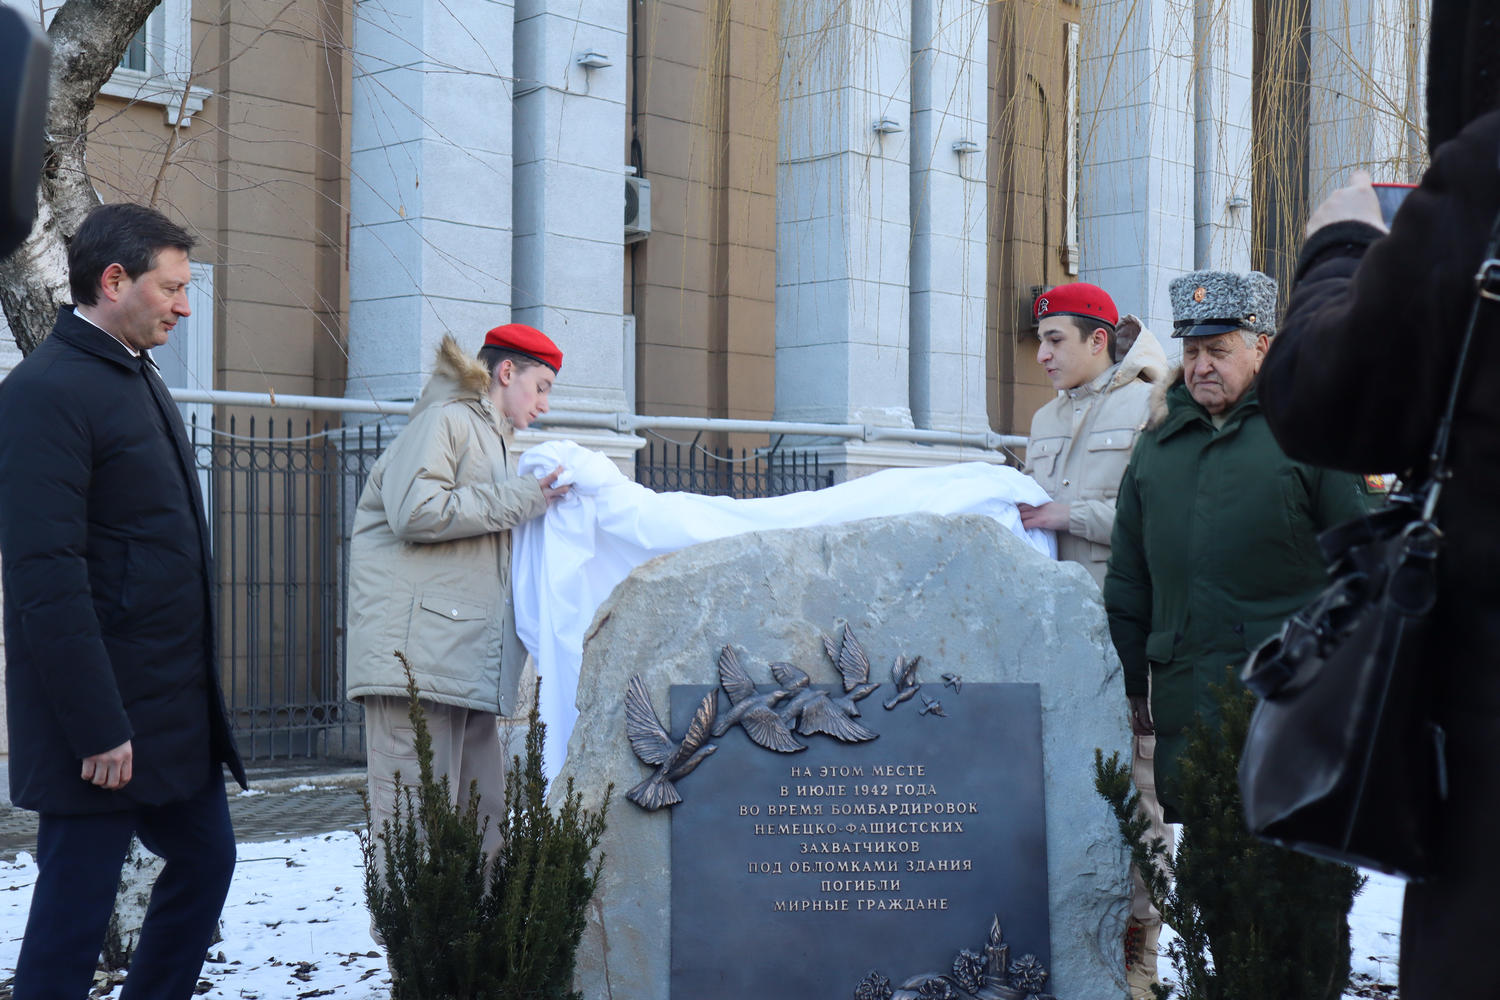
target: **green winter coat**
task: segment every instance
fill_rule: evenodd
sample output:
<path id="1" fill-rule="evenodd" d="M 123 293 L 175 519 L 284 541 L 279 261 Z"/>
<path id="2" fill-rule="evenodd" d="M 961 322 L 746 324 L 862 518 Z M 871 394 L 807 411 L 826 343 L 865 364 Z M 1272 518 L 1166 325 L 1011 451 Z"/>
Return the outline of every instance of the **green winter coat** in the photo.
<path id="1" fill-rule="evenodd" d="M 1170 821 L 1177 821 L 1176 780 L 1187 727 L 1198 714 L 1216 723 L 1219 714 L 1207 686 L 1223 683 L 1226 667 L 1242 665 L 1248 653 L 1325 585 L 1326 575 L 1315 537 L 1321 530 L 1363 514 L 1368 508 L 1362 479 L 1350 474 L 1319 469 L 1285 457 L 1262 415 L 1253 386 L 1216 431 L 1209 415 L 1191 396 L 1179 372 L 1154 402 L 1151 420 L 1139 439 L 1121 483 L 1104 592 L 1112 636 L 1123 667 L 1127 696 L 1149 693 L 1157 738 L 1156 789 Z"/>

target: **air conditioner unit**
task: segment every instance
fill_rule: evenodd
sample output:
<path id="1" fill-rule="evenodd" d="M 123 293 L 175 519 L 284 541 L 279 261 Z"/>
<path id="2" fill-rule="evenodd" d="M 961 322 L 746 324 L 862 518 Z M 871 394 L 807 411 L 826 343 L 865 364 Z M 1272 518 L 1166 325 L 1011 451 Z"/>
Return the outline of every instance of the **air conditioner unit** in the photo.
<path id="1" fill-rule="evenodd" d="M 625 201 L 624 242 L 628 244 L 643 240 L 651 233 L 650 180 L 635 176 L 625 176 Z"/>

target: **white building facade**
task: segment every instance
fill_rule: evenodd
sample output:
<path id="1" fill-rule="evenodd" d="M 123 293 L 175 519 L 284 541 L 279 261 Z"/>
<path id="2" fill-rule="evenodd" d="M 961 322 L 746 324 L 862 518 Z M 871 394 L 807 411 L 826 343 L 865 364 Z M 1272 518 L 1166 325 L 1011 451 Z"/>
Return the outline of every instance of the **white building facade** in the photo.
<path id="1" fill-rule="evenodd" d="M 1084 4 L 1083 172 L 1081 218 L 1083 277 L 1110 290 L 1123 310 L 1138 313 L 1159 335 L 1171 331 L 1170 279 L 1193 269 L 1247 270 L 1254 266 L 1252 222 L 1256 201 L 1271 187 L 1298 192 L 1314 207 L 1358 166 L 1370 170 L 1376 182 L 1415 182 L 1424 166 L 1422 87 L 1428 6 L 1425 0 L 1309 0 L 1305 44 L 1278 48 L 1275 38 L 1262 42 L 1262 74 L 1286 74 L 1287 86 L 1264 85 L 1260 110 L 1254 110 L 1256 17 L 1266 18 L 1272 5 L 1243 0 L 1096 0 Z M 1301 137 L 1305 161 L 1267 162 L 1270 130 Z M 1284 120 L 1298 115 L 1298 73 L 1306 78 L 1305 132 Z"/>

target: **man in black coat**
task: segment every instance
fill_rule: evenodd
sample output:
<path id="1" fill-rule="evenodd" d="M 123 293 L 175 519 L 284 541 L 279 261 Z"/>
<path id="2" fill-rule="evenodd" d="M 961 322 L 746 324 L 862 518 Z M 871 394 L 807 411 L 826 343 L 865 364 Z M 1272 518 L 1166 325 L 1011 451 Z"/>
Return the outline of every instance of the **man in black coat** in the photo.
<path id="1" fill-rule="evenodd" d="M 1500 204 L 1500 14 L 1492 0 L 1434 0 L 1427 88 L 1432 165 L 1386 230 L 1367 174 L 1330 196 L 1313 214 L 1283 328 L 1260 374 L 1260 397 L 1265 416 L 1289 456 L 1345 469 L 1423 470 L 1454 377 L 1457 355 L 1476 296 L 1474 281 Z M 1488 303 L 1479 318 L 1453 427 L 1449 461 L 1452 471 L 1436 516 L 1447 537 L 1440 564 L 1440 587 L 1428 660 L 1428 686 L 1446 736 L 1449 795 L 1440 815 L 1439 874 L 1427 882 L 1406 887 L 1399 974 L 1401 1000 L 1495 996 L 1492 933 L 1500 892 L 1500 857 L 1493 845 L 1500 819 L 1500 554 L 1500 530 L 1494 514 L 1500 493 L 1500 303 Z"/>
<path id="2" fill-rule="evenodd" d="M 192 456 L 182 423 L 147 351 L 164 344 L 176 320 L 187 315 L 190 235 L 159 213 L 137 205 L 115 204 L 91 211 L 68 248 L 73 307 L 62 307 L 52 334 L 0 384 L 0 569 L 3 573 L 11 792 L 15 805 L 39 811 L 38 874 L 14 983 L 16 1000 L 80 1000 L 87 994 L 108 923 L 124 858 L 133 834 L 166 862 L 154 888 L 122 998 L 189 998 L 193 991 L 231 879 L 236 856 L 221 765 L 227 764 L 243 786 L 245 777 L 227 723 L 215 660 L 209 535 Z"/>

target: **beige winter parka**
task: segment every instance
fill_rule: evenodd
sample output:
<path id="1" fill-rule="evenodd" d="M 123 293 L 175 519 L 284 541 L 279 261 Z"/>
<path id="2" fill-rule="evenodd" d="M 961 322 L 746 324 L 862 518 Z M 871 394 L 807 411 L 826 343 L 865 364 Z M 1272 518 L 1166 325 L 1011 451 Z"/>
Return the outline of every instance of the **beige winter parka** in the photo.
<path id="1" fill-rule="evenodd" d="M 1153 384 L 1166 378 L 1169 366 L 1161 345 L 1136 316 L 1121 317 L 1120 329 L 1130 323 L 1140 332 L 1124 359 L 1087 384 L 1061 392 L 1033 416 L 1025 469 L 1056 501 L 1070 504 L 1069 530 L 1057 534 L 1058 558 L 1082 564 L 1102 587 L 1106 570 L 1118 491 L 1138 433 L 1147 421 Z"/>
<path id="2" fill-rule="evenodd" d="M 513 711 L 525 652 L 516 635 L 510 590 L 511 528 L 544 512 L 547 504 L 537 479 L 516 476 L 511 451 L 512 424 L 495 409 L 487 394 L 489 375 L 481 363 L 465 355 L 450 336 L 439 345 L 436 367 L 404 428 L 374 466 L 358 503 L 352 534 L 348 594 L 348 697 L 375 695 L 406 696 L 406 679 L 393 651 L 401 650 L 411 662 L 424 699 L 504 715 Z"/>

